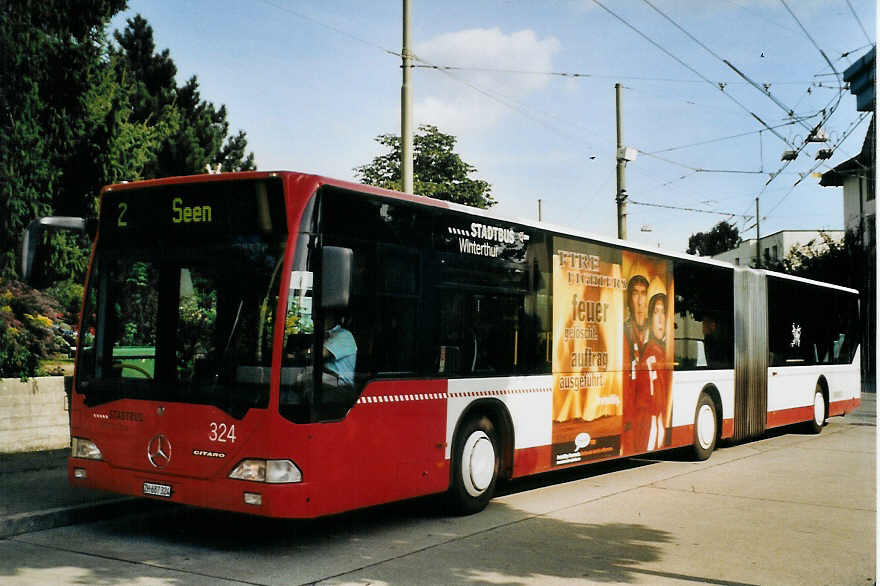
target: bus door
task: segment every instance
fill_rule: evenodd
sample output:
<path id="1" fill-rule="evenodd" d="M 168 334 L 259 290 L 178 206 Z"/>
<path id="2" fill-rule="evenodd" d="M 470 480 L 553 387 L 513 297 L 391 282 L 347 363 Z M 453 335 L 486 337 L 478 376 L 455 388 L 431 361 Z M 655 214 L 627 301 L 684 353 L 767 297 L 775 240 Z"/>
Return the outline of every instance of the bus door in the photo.
<path id="1" fill-rule="evenodd" d="M 745 268 L 737 268 L 734 273 L 734 297 L 735 317 L 734 322 L 735 362 L 734 432 L 733 439 L 736 441 L 762 434 L 766 429 L 768 392 L 768 334 L 767 279 L 765 273 Z"/>

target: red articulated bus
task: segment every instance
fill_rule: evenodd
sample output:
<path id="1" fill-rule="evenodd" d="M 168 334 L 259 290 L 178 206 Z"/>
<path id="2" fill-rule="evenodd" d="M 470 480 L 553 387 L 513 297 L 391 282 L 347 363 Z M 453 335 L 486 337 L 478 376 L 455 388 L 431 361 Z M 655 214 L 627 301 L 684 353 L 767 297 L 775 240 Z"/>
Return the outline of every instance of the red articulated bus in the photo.
<path id="1" fill-rule="evenodd" d="M 459 513 L 484 509 L 500 480 L 665 449 L 692 445 L 696 458 L 707 459 L 720 438 L 745 439 L 772 427 L 803 422 L 819 433 L 827 417 L 853 410 L 860 402 L 858 294 L 850 289 L 658 250 L 425 198 L 295 172 L 254 172 L 174 178 L 105 187 L 87 282 L 71 407 L 72 452 L 68 469 L 72 484 L 187 504 L 275 517 L 308 518 L 445 491 Z"/>

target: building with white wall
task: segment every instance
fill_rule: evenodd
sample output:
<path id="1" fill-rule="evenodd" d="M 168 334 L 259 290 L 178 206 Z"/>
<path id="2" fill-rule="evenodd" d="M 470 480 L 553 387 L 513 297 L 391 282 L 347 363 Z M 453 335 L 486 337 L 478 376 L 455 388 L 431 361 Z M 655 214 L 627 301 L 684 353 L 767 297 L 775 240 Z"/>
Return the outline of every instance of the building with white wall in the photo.
<path id="1" fill-rule="evenodd" d="M 875 120 L 872 118 L 861 152 L 854 157 L 844 162 L 822 175 L 820 185 L 828 187 L 843 187 L 844 213 L 845 229 L 861 236 L 861 240 L 866 246 L 875 241 L 876 235 L 875 165 Z"/>
<path id="2" fill-rule="evenodd" d="M 843 240 L 845 232 L 841 230 L 784 230 L 766 236 L 762 236 L 760 240 L 752 239 L 744 240 L 740 246 L 735 249 L 711 256 L 714 259 L 729 262 L 735 265 L 757 267 L 757 254 L 761 255 L 763 266 L 773 262 L 781 262 L 793 247 L 798 247 L 806 245 L 811 242 L 818 244 L 821 251 L 823 241 L 823 234 L 838 242 Z"/>

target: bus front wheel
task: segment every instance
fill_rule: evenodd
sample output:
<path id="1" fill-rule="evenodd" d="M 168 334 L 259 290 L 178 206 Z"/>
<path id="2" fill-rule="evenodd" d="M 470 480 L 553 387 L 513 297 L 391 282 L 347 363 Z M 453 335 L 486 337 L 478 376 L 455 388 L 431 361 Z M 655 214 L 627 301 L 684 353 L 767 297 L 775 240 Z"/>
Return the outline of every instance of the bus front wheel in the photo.
<path id="1" fill-rule="evenodd" d="M 702 461 L 709 458 L 715 447 L 717 440 L 717 432 L 718 428 L 717 424 L 715 403 L 708 395 L 702 394 L 699 399 L 695 412 L 694 427 L 693 449 L 694 457 L 698 460 Z"/>
<path id="2" fill-rule="evenodd" d="M 452 509 L 459 514 L 470 514 L 478 512 L 486 507 L 494 492 L 500 467 L 500 457 L 497 436 L 494 425 L 486 416 L 478 416 L 467 420 L 456 435 L 452 462 L 452 476 L 449 494 Z"/>

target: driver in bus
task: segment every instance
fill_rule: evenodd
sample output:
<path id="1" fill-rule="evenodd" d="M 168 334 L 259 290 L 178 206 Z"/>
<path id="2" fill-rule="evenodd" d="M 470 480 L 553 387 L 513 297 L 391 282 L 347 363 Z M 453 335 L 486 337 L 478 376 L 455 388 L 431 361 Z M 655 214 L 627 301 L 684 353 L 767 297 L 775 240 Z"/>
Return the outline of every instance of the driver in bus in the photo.
<path id="1" fill-rule="evenodd" d="M 323 347 L 324 371 L 322 379 L 324 384 L 334 387 L 353 387 L 356 361 L 357 346 L 353 334 L 342 326 L 338 315 L 332 310 L 326 310 L 324 326 L 325 336 Z"/>

